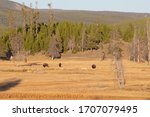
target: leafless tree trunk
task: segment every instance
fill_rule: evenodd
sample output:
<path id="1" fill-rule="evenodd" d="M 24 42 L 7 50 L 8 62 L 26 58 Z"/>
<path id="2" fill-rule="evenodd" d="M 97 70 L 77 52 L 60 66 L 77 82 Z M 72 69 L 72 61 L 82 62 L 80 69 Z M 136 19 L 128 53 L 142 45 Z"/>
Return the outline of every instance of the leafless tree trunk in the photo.
<path id="1" fill-rule="evenodd" d="M 52 58 L 54 60 L 56 58 L 61 58 L 61 55 L 57 46 L 57 39 L 55 33 L 54 35 L 53 33 L 52 38 L 49 45 L 48 56 Z"/>
<path id="2" fill-rule="evenodd" d="M 49 10 L 49 14 L 48 18 L 49 16 L 48 21 L 50 23 L 52 23 L 54 19 L 54 16 L 52 11 L 52 7 L 51 3 L 48 4 Z"/>
<path id="3" fill-rule="evenodd" d="M 24 41 L 23 37 L 21 33 L 18 33 L 18 29 L 16 20 L 17 18 L 17 16 L 15 12 L 13 12 L 9 11 L 9 26 L 10 34 L 9 39 L 11 47 L 11 50 L 8 51 L 11 51 L 13 54 L 13 59 L 14 57 L 16 61 L 17 60 L 21 61 L 26 59 L 26 56 L 25 56 L 23 51 L 24 47 L 23 49 L 24 45 Z"/>
<path id="4" fill-rule="evenodd" d="M 38 4 L 37 0 L 35 4 L 36 4 L 35 19 L 35 27 L 36 29 L 35 28 L 36 32 L 36 36 L 38 39 L 38 29 L 39 17 Z"/>
<path id="5" fill-rule="evenodd" d="M 68 44 L 68 48 L 72 53 L 75 47 L 75 37 L 71 37 L 73 38 L 69 40 Z"/>
<path id="6" fill-rule="evenodd" d="M 140 60 L 140 41 L 138 37 L 137 42 L 137 61 L 139 64 Z"/>
<path id="7" fill-rule="evenodd" d="M 25 36 L 26 32 L 26 28 L 27 20 L 26 22 L 27 18 L 26 20 L 27 16 L 26 7 L 23 2 L 22 13 L 22 24 L 23 36 Z"/>
<path id="8" fill-rule="evenodd" d="M 32 7 L 32 3 L 30 3 L 30 9 L 31 7 L 30 12 L 30 34 L 33 34 L 33 17 L 34 11 Z"/>
<path id="9" fill-rule="evenodd" d="M 83 28 L 82 35 L 82 41 L 81 46 L 82 52 L 84 52 L 85 46 L 85 28 Z"/>
<path id="10" fill-rule="evenodd" d="M 114 60 L 115 64 L 114 62 L 116 71 L 116 77 L 118 81 L 119 86 L 120 88 L 124 88 L 125 82 L 124 76 L 124 72 L 122 62 L 122 60 L 120 59 L 118 60 L 116 59 Z"/>
<path id="11" fill-rule="evenodd" d="M 147 47 L 148 45 L 148 62 L 150 65 L 150 22 L 148 18 L 147 19 L 147 41 L 148 39 L 147 43 L 148 41 Z"/>
<path id="12" fill-rule="evenodd" d="M 124 72 L 121 58 L 121 54 L 120 47 L 121 45 L 119 44 L 121 44 L 117 28 L 114 26 L 112 33 L 112 50 L 114 67 L 116 73 L 116 77 L 118 81 L 119 86 L 120 88 L 124 88 L 125 82 L 124 76 Z"/>
<path id="13" fill-rule="evenodd" d="M 51 29 L 50 31 L 51 27 L 52 25 L 53 27 L 54 15 L 52 9 L 52 4 L 50 3 L 48 3 L 49 10 L 48 11 L 48 22 L 47 35 L 48 39 L 50 36 L 49 34 L 51 33 Z"/>
<path id="14" fill-rule="evenodd" d="M 12 37 L 12 31 L 15 26 L 16 23 L 15 22 L 14 12 L 13 12 L 10 10 L 8 10 L 8 15 L 9 29 L 9 40 L 11 43 Z"/>
<path id="15" fill-rule="evenodd" d="M 134 61 L 135 62 L 140 62 L 141 56 L 140 50 L 141 52 L 140 45 L 141 47 L 140 41 L 140 37 L 139 30 L 137 26 L 134 26 L 134 35 L 133 40 L 131 44 L 130 51 L 130 60 Z"/>
<path id="16" fill-rule="evenodd" d="M 14 28 L 16 32 L 12 34 L 11 41 L 10 39 L 11 46 L 13 53 L 14 56 L 22 54 L 19 52 L 23 51 L 24 42 L 23 37 L 24 36 L 20 33 L 18 33 L 18 28 L 16 23 L 18 22 L 14 22 Z M 14 15 L 17 19 L 17 16 L 14 12 Z"/>
<path id="17" fill-rule="evenodd" d="M 136 33 L 136 28 L 134 28 L 134 37 L 133 37 L 133 55 L 132 55 L 133 56 L 133 61 L 136 62 L 136 35 L 138 34 Z M 131 53 L 132 54 L 132 53 Z"/>
<path id="18" fill-rule="evenodd" d="M 21 51 L 23 51 L 23 38 L 21 34 L 19 33 L 20 34 L 16 33 L 12 38 L 11 43 L 11 45 L 14 55 L 19 54 L 20 54 Z"/>

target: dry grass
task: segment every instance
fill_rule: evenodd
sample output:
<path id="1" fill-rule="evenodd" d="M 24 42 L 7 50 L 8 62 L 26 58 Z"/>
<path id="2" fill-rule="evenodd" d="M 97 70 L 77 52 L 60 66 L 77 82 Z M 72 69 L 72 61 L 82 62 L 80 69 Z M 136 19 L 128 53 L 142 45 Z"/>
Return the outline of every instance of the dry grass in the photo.
<path id="1" fill-rule="evenodd" d="M 21 80 L 21 83 L 4 91 L 0 91 L 0 99 L 150 99 L 150 66 L 147 65 L 147 63 L 134 63 L 127 60 L 123 60 L 125 75 L 126 82 L 125 89 L 118 89 L 118 83 L 115 77 L 114 72 L 112 68 L 112 64 L 111 60 L 101 61 L 95 58 L 76 58 L 66 57 L 62 59 L 53 61 L 45 57 L 41 56 L 35 56 L 30 58 L 29 56 L 28 61 L 32 63 L 39 63 L 39 65 L 33 66 L 24 66 L 24 63 L 18 62 L 0 61 L 0 87 L 3 82 L 8 81 L 12 78 L 16 78 Z M 43 68 L 42 63 L 48 63 L 50 68 Z M 91 67 L 92 63 L 96 65 L 96 69 L 92 69 Z M 61 62 L 63 67 L 58 67 Z"/>

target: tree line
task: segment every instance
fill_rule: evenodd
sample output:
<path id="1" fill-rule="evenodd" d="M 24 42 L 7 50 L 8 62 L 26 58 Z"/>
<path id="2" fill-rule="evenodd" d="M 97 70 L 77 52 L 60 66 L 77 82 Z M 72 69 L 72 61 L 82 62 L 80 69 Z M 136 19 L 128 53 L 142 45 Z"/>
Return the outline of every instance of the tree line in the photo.
<path id="1" fill-rule="evenodd" d="M 75 53 L 81 51 L 92 50 L 96 50 L 100 48 L 104 44 L 108 43 L 112 46 L 112 39 L 115 31 L 117 40 L 122 41 L 129 42 L 131 46 L 130 57 L 129 59 L 135 61 L 146 60 L 150 60 L 150 37 L 149 26 L 150 28 L 149 21 L 148 17 L 142 20 L 136 21 L 117 24 L 106 24 L 98 23 L 88 24 L 81 22 L 82 23 L 77 23 L 69 21 L 62 21 L 56 22 L 53 12 L 51 8 L 51 4 L 48 4 L 49 8 L 47 16 L 47 22 L 40 22 L 40 13 L 38 9 L 32 9 L 32 4 L 30 9 L 23 5 L 22 10 L 22 25 L 20 26 L 17 25 L 17 16 L 15 11 L 8 10 L 8 20 L 9 26 L 7 31 L 3 32 L 0 36 L 0 54 L 5 53 L 10 49 L 14 55 L 20 53 L 24 51 L 28 51 L 32 54 L 40 52 L 44 52 L 45 53 L 55 51 L 59 51 L 60 53 L 64 53 L 68 51 Z M 117 48 L 121 48 L 118 45 Z"/>

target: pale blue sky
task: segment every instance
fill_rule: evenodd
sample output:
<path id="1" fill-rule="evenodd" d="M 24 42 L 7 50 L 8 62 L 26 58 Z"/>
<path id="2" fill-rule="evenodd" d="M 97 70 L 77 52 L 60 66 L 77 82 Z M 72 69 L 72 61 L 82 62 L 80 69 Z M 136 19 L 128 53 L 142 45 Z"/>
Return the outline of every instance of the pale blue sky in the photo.
<path id="1" fill-rule="evenodd" d="M 41 8 L 48 8 L 47 5 L 47 3 L 52 3 L 52 7 L 56 9 L 63 9 L 80 10 L 87 10 L 104 11 L 116 11 L 133 12 L 143 12 L 150 13 L 150 0 L 12 0 L 20 3 L 24 3 L 29 6 L 32 1 L 34 5 L 35 3 L 35 1 L 38 1 L 38 7 Z"/>

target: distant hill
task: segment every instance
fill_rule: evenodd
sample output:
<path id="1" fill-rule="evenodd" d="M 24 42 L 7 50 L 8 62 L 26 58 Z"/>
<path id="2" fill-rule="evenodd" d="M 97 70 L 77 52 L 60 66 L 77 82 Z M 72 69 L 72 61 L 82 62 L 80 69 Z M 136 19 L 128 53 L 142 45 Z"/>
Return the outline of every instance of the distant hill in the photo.
<path id="1" fill-rule="evenodd" d="M 0 11 L 5 11 L 7 9 L 17 10 L 21 10 L 22 6 L 21 4 L 7 0 L 0 0 Z"/>
<path id="2" fill-rule="evenodd" d="M 14 10 L 18 12 L 20 12 L 20 11 L 22 7 L 22 5 L 21 4 L 6 0 L 0 0 L 0 25 L 1 27 L 5 27 L 8 26 L 8 19 L 7 21 L 8 15 L 8 10 L 10 10 L 14 11 Z"/>
<path id="3" fill-rule="evenodd" d="M 120 22 L 133 20 L 140 19 L 144 18 L 146 15 L 150 15 L 150 14 L 140 13 L 131 13 L 119 12 L 103 11 L 86 11 L 70 10 L 54 10 L 54 14 L 55 14 L 57 20 L 68 20 L 78 22 L 82 22 L 80 21 L 88 23 L 99 22 L 97 21 L 104 23 L 118 23 Z M 43 12 L 42 9 L 41 12 Z M 47 12 L 46 10 L 45 12 Z"/>
<path id="4" fill-rule="evenodd" d="M 63 10 L 55 9 L 53 10 L 55 17 L 55 19 L 58 21 L 67 20 L 75 22 L 80 22 L 91 23 L 95 22 L 108 23 L 119 23 L 121 22 L 135 20 L 144 18 L 146 15 L 150 15 L 150 14 L 142 13 L 129 13 L 119 12 L 101 11 L 88 11 L 70 10 Z M 3 27 L 7 27 L 8 25 L 7 14 L 8 16 L 8 9 L 12 10 L 17 12 L 17 16 L 19 17 L 17 22 L 18 22 L 19 25 L 21 22 L 21 10 L 22 6 L 21 4 L 6 0 L 0 0 L 0 26 Z M 47 21 L 48 11 L 49 10 L 44 9 L 40 9 L 41 21 Z"/>

